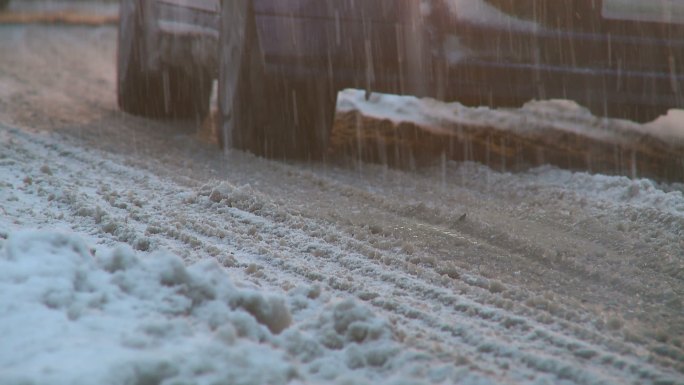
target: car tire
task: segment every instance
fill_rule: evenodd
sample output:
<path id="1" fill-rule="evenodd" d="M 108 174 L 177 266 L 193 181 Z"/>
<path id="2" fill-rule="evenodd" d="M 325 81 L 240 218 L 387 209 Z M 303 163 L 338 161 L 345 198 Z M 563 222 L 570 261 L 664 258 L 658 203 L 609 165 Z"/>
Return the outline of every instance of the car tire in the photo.
<path id="1" fill-rule="evenodd" d="M 122 111 L 135 115 L 156 118 L 178 118 L 182 119 L 193 118 L 202 119 L 209 113 L 209 104 L 212 88 L 212 78 L 205 70 L 197 69 L 191 77 L 183 70 L 170 68 L 154 71 L 146 70 L 144 66 L 146 51 L 142 43 L 144 23 L 136 1 L 128 0 L 122 0 L 120 8 L 117 66 L 117 94 L 118 104 Z"/>
<path id="2" fill-rule="evenodd" d="M 309 160 L 325 157 L 335 112 L 337 92 L 325 79 L 291 79 L 283 74 L 267 73 L 257 35 L 255 17 L 249 0 L 224 2 L 221 18 L 221 28 L 219 56 L 219 76 L 217 140 L 221 147 L 242 149 L 267 158 Z"/>

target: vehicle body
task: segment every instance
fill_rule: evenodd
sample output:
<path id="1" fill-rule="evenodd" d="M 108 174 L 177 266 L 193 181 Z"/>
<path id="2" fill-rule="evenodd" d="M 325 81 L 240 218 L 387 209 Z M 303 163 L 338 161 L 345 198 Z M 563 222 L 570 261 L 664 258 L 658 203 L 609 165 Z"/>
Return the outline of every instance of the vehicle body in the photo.
<path id="1" fill-rule="evenodd" d="M 339 88 L 351 87 L 464 101 L 469 104 L 518 105 L 531 99 L 564 98 L 575 100 L 602 115 L 634 117 L 629 107 L 665 112 L 666 107 L 684 106 L 684 2 L 678 1 L 603 0 L 479 0 L 431 1 L 421 11 L 414 0 L 335 1 L 325 2 L 310 0 L 256 0 L 254 4 L 259 36 L 265 59 L 272 69 L 284 70 L 291 76 L 309 76 L 314 71 L 330 71 Z M 643 2 L 648 4 L 632 11 L 623 9 Z"/>
<path id="2" fill-rule="evenodd" d="M 218 32 L 220 9 L 220 0 L 120 0 L 120 19 L 118 39 L 118 105 L 126 112 L 149 117 L 201 118 L 208 113 L 212 84 L 217 72 Z"/>
<path id="3" fill-rule="evenodd" d="M 137 21 L 144 32 L 141 36 L 141 49 L 146 53 L 144 66 L 149 71 L 159 71 L 166 66 L 186 67 L 190 70 L 199 65 L 212 72 L 216 72 L 216 65 L 220 4 L 220 0 L 156 0 L 152 1 L 122 1 L 122 12 L 139 12 L 139 17 Z"/>
<path id="4" fill-rule="evenodd" d="M 643 121 L 652 119 L 670 108 L 684 108 L 684 0 L 647 1 L 637 0 L 223 0 L 220 19 L 200 18 L 219 5 L 217 0 L 135 0 L 149 7 L 174 7 L 187 10 L 170 13 L 173 25 L 184 24 L 187 30 L 156 28 L 176 42 L 183 36 L 195 36 L 200 47 L 213 47 L 218 40 L 218 53 L 213 60 L 211 48 L 202 54 L 173 55 L 162 37 L 146 37 L 146 52 L 157 46 L 162 54 L 150 54 L 150 68 L 156 60 L 191 69 L 199 65 L 219 78 L 219 99 L 220 120 L 231 121 L 234 110 L 263 108 L 251 115 L 275 114 L 273 123 L 254 122 L 254 115 L 223 129 L 223 140 L 241 130 L 241 135 L 255 136 L 249 140 L 262 142 L 274 133 L 275 127 L 252 135 L 255 125 L 275 126 L 275 121 L 292 121 L 317 112 L 323 100 L 327 104 L 320 124 L 329 125 L 332 118 L 329 110 L 336 91 L 345 88 L 360 88 L 372 91 L 432 97 L 448 101 L 459 101 L 467 105 L 517 106 L 532 99 L 561 98 L 575 100 L 598 115 L 628 118 Z M 266 155 L 269 151 L 239 142 L 238 146 Z M 286 111 L 293 105 L 311 104 L 306 110 Z M 300 122 L 281 129 L 290 135 Z M 235 102 L 235 91 L 239 98 L 251 98 L 250 103 Z M 194 28 L 199 20 L 216 20 L 213 27 L 208 22 Z M 246 86 L 235 83 L 244 77 L 251 78 Z M 256 97 L 269 98 L 269 102 L 259 106 Z M 287 138 L 280 136 L 269 145 L 273 147 Z M 157 15 L 157 26 L 165 23 L 161 13 Z M 276 88 L 260 89 L 262 81 Z M 286 105 L 274 111 L 270 106 L 279 103 Z M 189 31 L 204 31 L 199 38 Z M 297 96 L 315 94 L 298 101 Z M 324 135 L 317 143 L 325 145 Z M 310 127 L 313 131 L 330 128 Z"/>

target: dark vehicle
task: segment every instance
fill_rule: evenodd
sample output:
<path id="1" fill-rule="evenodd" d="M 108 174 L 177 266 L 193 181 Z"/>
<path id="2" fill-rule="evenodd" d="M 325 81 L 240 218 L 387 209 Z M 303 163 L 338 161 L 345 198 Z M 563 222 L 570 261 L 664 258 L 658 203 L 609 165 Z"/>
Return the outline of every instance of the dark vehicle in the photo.
<path id="1" fill-rule="evenodd" d="M 219 0 L 121 0 L 120 5 L 117 75 L 118 79 L 118 103 L 121 109 L 132 114 L 158 118 L 171 117 L 179 118 L 204 117 L 208 112 L 213 80 L 217 72 L 216 62 L 220 5 Z"/>
<path id="2" fill-rule="evenodd" d="M 300 0 L 200 0 L 123 0 L 119 45 L 119 104 L 125 111 L 152 116 L 200 116 L 207 113 L 210 81 L 214 76 L 219 78 L 218 133 L 220 143 L 270 157 L 303 158 L 320 156 L 327 143 L 335 109 L 337 91 L 344 88 L 360 88 L 368 91 L 424 96 L 471 105 L 517 106 L 532 99 L 564 98 L 574 100 L 599 115 L 649 121 L 671 108 L 684 108 L 684 1 L 676 0 Z"/>

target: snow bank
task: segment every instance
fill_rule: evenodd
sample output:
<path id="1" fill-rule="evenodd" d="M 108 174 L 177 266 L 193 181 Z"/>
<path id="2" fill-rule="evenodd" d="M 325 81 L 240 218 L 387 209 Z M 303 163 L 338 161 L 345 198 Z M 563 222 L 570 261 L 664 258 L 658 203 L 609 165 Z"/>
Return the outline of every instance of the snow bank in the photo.
<path id="1" fill-rule="evenodd" d="M 656 136 L 666 141 L 670 140 L 674 140 L 680 143 L 684 144 L 684 110 L 674 109 L 670 109 L 666 115 L 662 115 L 654 121 L 644 125 L 644 129 Z"/>
<path id="2" fill-rule="evenodd" d="M 587 173 L 569 171 L 547 166 L 529 171 L 530 180 L 549 188 L 566 189 L 593 202 L 600 202 L 614 209 L 629 207 L 644 210 L 656 210 L 664 212 L 674 217 L 684 218 L 684 196 L 681 191 L 675 189 L 668 191 L 649 179 L 632 179 L 620 176 L 594 175 Z"/>
<path id="3" fill-rule="evenodd" d="M 0 349 L 0 384 L 19 384 L 280 384 L 312 380 L 326 382 L 347 380 L 356 383 L 407 383 L 409 377 L 420 378 L 431 368 L 428 356 L 401 350 L 391 325 L 354 300 L 321 300 L 319 290 L 293 289 L 288 299 L 233 284 L 223 269 L 213 261 L 204 261 L 188 267 L 176 256 L 165 254 L 138 256 L 129 246 L 119 247 L 100 255 L 75 235 L 41 231 L 25 231 L 10 234 L 0 255 L 0 329 L 3 339 Z M 452 371 L 439 366 L 431 377 L 446 380 Z M 308 309 L 307 315 L 294 325 L 291 310 Z"/>
<path id="4" fill-rule="evenodd" d="M 643 125 L 629 121 L 616 119 L 607 120 L 593 115 L 589 110 L 572 101 L 559 99 L 540 101 L 531 101 L 518 109 L 493 109 L 486 107 L 468 107 L 456 102 L 448 103 L 432 99 L 374 93 L 367 101 L 364 91 L 348 89 L 339 93 L 337 109 L 341 111 L 360 111 L 363 115 L 382 120 L 387 119 L 396 123 L 407 122 L 436 129 L 447 129 L 456 125 L 493 126 L 502 129 L 521 131 L 546 130 L 551 127 L 560 130 L 579 133 L 596 138 L 612 135 L 612 131 L 627 133 L 648 134 L 674 145 L 684 145 L 684 110 L 672 109 L 666 114 L 651 122 Z"/>
<path id="5" fill-rule="evenodd" d="M 205 262 L 186 268 L 178 257 L 167 255 L 139 258 L 129 249 L 119 248 L 102 257 L 92 255 L 84 243 L 73 235 L 44 232 L 20 232 L 10 236 L 0 256 L 0 331 L 4 337 L 0 354 L 0 384 L 93 384 L 188 383 L 228 383 L 251 384 L 284 383 L 296 375 L 296 370 L 279 352 L 268 345 L 275 334 L 290 324 L 290 316 L 283 299 L 237 289 L 214 262 Z"/>

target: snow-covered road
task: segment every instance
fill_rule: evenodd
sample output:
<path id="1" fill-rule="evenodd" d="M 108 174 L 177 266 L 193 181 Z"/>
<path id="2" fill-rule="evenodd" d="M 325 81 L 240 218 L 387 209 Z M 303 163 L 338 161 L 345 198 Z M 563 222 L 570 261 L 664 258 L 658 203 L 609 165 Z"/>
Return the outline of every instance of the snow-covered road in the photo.
<path id="1" fill-rule="evenodd" d="M 479 164 L 450 162 L 408 171 L 357 162 L 341 154 L 324 164 L 288 163 L 264 160 L 242 152 L 220 153 L 210 139 L 207 125 L 150 121 L 123 115 L 116 110 L 114 87 L 115 30 L 111 28 L 17 26 L 0 28 L 0 227 L 0 384 L 173 384 L 356 383 L 569 384 L 684 384 L 684 185 L 570 172 L 546 166 L 517 174 L 495 172 Z"/>

